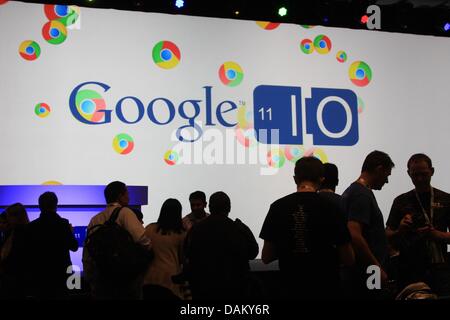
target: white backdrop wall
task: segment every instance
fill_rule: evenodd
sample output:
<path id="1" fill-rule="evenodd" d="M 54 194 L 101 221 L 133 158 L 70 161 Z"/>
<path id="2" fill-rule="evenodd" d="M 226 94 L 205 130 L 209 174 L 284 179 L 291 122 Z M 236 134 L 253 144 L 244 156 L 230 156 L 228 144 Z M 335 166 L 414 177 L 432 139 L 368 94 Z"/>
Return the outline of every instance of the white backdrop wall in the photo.
<path id="1" fill-rule="evenodd" d="M 292 24 L 282 24 L 272 30 L 266 30 L 253 21 L 246 21 L 98 9 L 80 8 L 77 23 L 67 29 L 67 38 L 61 44 L 50 44 L 43 38 L 42 28 L 49 19 L 44 12 L 44 5 L 9 2 L 0 6 L 0 132 L 1 166 L 0 184 L 40 184 L 52 180 L 65 184 L 106 184 L 114 180 L 121 180 L 130 185 L 145 185 L 149 187 L 149 205 L 143 208 L 146 223 L 156 221 L 163 200 L 173 196 L 183 203 L 183 216 L 190 211 L 188 197 L 192 191 L 203 190 L 208 196 L 221 189 L 231 197 L 232 205 L 231 218 L 240 217 L 258 235 L 270 204 L 278 198 L 296 190 L 292 177 L 294 165 L 288 159 L 275 175 L 261 175 L 261 168 L 267 164 L 204 164 L 185 164 L 181 158 L 174 166 L 163 161 L 165 153 L 181 143 L 174 136 L 174 130 L 188 123 L 177 112 L 172 122 L 165 125 L 156 125 L 145 115 L 136 125 L 120 122 L 113 110 L 111 123 L 96 125 L 83 124 L 75 118 L 69 108 L 69 96 L 76 86 L 91 80 L 111 86 L 108 92 L 93 84 L 83 87 L 97 91 L 103 98 L 107 109 L 112 110 L 121 98 L 131 96 L 138 98 L 145 108 L 154 98 L 165 97 L 176 106 L 188 99 L 201 100 L 198 120 L 203 123 L 203 138 L 208 137 L 208 127 L 225 134 L 225 127 L 216 119 L 216 107 L 221 101 L 232 100 L 240 109 L 245 101 L 246 112 L 253 112 L 253 91 L 259 85 L 302 87 L 303 96 L 308 96 L 312 87 L 350 89 L 364 102 L 364 109 L 358 115 L 358 141 L 352 146 L 316 146 L 329 161 L 338 165 L 340 172 L 340 184 L 337 191 L 341 193 L 358 175 L 365 156 L 374 149 L 386 151 L 396 164 L 389 182 L 376 196 L 386 220 L 394 196 L 412 189 L 412 185 L 406 173 L 406 162 L 413 153 L 424 152 L 432 158 L 436 169 L 433 186 L 450 191 L 449 139 L 450 135 L 450 40 L 446 38 L 321 27 L 307 28 Z M 170 41 L 180 49 L 180 61 L 173 68 L 163 69 L 153 61 L 152 49 L 159 41 Z M 241 66 L 243 78 L 237 86 L 227 86 L 219 78 L 219 67 L 229 60 Z M 348 76 L 352 62 L 365 61 L 372 71 L 371 81 L 365 86 L 353 85 Z M 301 52 L 300 43 L 304 38 L 313 40 L 320 35 L 326 35 L 331 41 L 331 50 L 326 54 Z M 133 138 L 134 149 L 127 154 L 118 154 L 113 147 L 113 138 L 120 133 L 126 133 Z M 24 40 L 33 40 L 40 45 L 40 56 L 34 60 L 26 60 L 19 53 L 19 47 Z M 212 87 L 212 120 L 216 126 L 204 126 L 206 119 L 205 85 Z M 123 103 L 123 112 L 127 119 L 137 119 L 136 103 L 129 99 Z M 162 121 L 169 116 L 165 106 L 161 101 L 154 106 L 155 116 Z M 51 110 L 45 118 L 34 113 L 37 103 L 47 103 Z M 237 122 L 238 110 L 233 110 L 222 115 L 227 122 Z M 339 50 L 344 50 L 348 57 L 347 62 L 339 63 L 335 56 Z M 310 138 L 303 134 L 305 151 L 314 147 Z M 250 149 L 238 143 L 236 149 L 243 150 Z M 190 145 L 210 143 L 200 140 Z M 186 106 L 187 114 L 195 112 Z"/>

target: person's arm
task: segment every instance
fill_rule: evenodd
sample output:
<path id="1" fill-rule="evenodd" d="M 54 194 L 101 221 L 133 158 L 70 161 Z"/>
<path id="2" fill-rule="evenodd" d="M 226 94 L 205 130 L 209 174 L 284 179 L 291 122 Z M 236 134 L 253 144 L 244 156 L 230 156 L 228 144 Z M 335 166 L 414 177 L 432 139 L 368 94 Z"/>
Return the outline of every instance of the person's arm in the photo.
<path id="1" fill-rule="evenodd" d="M 236 219 L 235 222 L 242 234 L 245 240 L 246 245 L 247 249 L 247 257 L 249 260 L 253 259 L 258 255 L 259 251 L 259 247 L 257 242 L 252 232 L 247 225 L 244 224 L 240 219 Z"/>
<path id="2" fill-rule="evenodd" d="M 434 240 L 446 243 L 447 244 L 449 244 L 450 242 L 450 232 L 445 232 L 437 230 L 432 227 L 426 227 L 422 228 L 419 229 L 423 229 L 427 228 L 429 229 L 425 231 L 428 232 L 429 232 L 429 236 Z"/>
<path id="3" fill-rule="evenodd" d="M 365 265 L 367 266 L 371 265 L 375 265 L 379 267 L 381 271 L 381 279 L 382 283 L 387 283 L 387 275 L 379 262 L 373 254 L 368 245 L 367 242 L 362 234 L 363 224 L 359 222 L 351 220 L 352 221 L 348 221 L 348 227 L 352 240 L 352 244 L 355 252 L 355 256 Z"/>
<path id="4" fill-rule="evenodd" d="M 398 248 L 398 243 L 401 238 L 406 232 L 411 230 L 412 220 L 412 215 L 410 214 L 405 214 L 403 218 L 401 220 L 399 225 L 396 229 L 392 226 L 387 225 L 386 230 L 386 236 L 388 240 L 389 244 L 395 248 Z"/>
<path id="5" fill-rule="evenodd" d="M 337 246 L 339 261 L 342 265 L 347 266 L 352 266 L 355 262 L 355 256 L 353 248 L 351 243 L 350 242 L 345 244 Z"/>
<path id="6" fill-rule="evenodd" d="M 265 240 L 264 243 L 262 251 L 262 255 L 261 257 L 264 264 L 267 264 L 277 259 L 278 259 L 277 253 L 276 252 L 276 248 L 274 244 L 270 241 Z"/>
<path id="7" fill-rule="evenodd" d="M 130 234 L 135 242 L 140 244 L 150 251 L 152 247 L 150 238 L 145 235 L 145 229 L 132 210 L 124 206 L 120 211 L 119 215 L 117 219 L 120 223 Z"/>
<path id="8" fill-rule="evenodd" d="M 67 221 L 67 225 L 66 223 L 67 228 L 66 233 L 68 248 L 70 251 L 75 252 L 78 250 L 78 242 L 76 238 L 75 237 L 73 228 L 71 224 Z"/>
<path id="9" fill-rule="evenodd" d="M 388 242 L 391 247 L 398 249 L 400 240 L 406 232 L 411 230 L 411 228 L 413 221 L 412 217 L 412 213 L 406 213 L 406 214 L 402 211 L 402 207 L 400 204 L 399 196 L 394 201 L 391 208 L 388 219 L 386 223 L 387 226 L 385 231 Z"/>
<path id="10" fill-rule="evenodd" d="M 264 240 L 264 242 L 261 257 L 263 263 L 267 264 L 279 258 L 278 256 L 277 249 L 275 243 L 279 236 L 280 228 L 279 224 L 280 214 L 275 203 L 271 205 L 263 224 L 259 237 Z"/>

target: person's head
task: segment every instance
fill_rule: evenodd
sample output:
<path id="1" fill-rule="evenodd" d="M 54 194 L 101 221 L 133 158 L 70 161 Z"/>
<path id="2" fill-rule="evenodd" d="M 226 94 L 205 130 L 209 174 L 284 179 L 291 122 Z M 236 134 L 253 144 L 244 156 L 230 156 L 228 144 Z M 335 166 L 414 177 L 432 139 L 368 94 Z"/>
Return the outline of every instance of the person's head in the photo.
<path id="1" fill-rule="evenodd" d="M 191 193 L 189 197 L 190 206 L 193 213 L 204 213 L 207 204 L 206 197 L 205 193 L 201 191 L 196 191 L 192 193 Z"/>
<path id="2" fill-rule="evenodd" d="M 304 182 L 309 182 L 314 184 L 318 187 L 323 179 L 324 173 L 324 168 L 322 162 L 318 159 L 314 157 L 303 157 L 296 161 L 295 167 L 294 174 L 294 179 L 297 185 L 299 185 Z"/>
<path id="3" fill-rule="evenodd" d="M 338 169 L 336 165 L 332 163 L 325 163 L 324 166 L 324 179 L 321 184 L 321 189 L 330 189 L 334 191 L 335 191 L 336 187 L 337 186 L 339 181 L 338 178 Z"/>
<path id="4" fill-rule="evenodd" d="M 229 213 L 231 209 L 231 203 L 230 199 L 227 194 L 221 191 L 220 191 L 211 195 L 209 201 L 209 209 L 211 214 L 222 214 L 226 216 L 228 216 Z"/>
<path id="5" fill-rule="evenodd" d="M 169 198 L 163 204 L 160 211 L 160 214 L 157 221 L 158 227 L 158 231 L 161 230 L 163 234 L 165 234 L 171 231 L 177 232 L 181 232 L 183 230 L 182 219 L 182 205 L 177 199 Z"/>
<path id="6" fill-rule="evenodd" d="M 117 202 L 121 205 L 123 206 L 127 206 L 129 202 L 129 196 L 127 187 L 124 182 L 117 181 L 115 181 L 110 183 L 105 187 L 104 192 L 105 199 L 107 204 Z"/>
<path id="7" fill-rule="evenodd" d="M 42 213 L 43 212 L 56 212 L 57 209 L 58 199 L 55 193 L 53 192 L 49 192 L 49 191 L 40 195 L 39 200 L 39 207 Z"/>
<path id="8" fill-rule="evenodd" d="M 411 156 L 407 164 L 408 174 L 411 178 L 412 182 L 417 189 L 423 189 L 429 187 L 431 182 L 431 178 L 434 174 L 434 170 L 431 159 L 426 155 L 422 153 L 418 153 Z"/>
<path id="9" fill-rule="evenodd" d="M 388 183 L 388 178 L 391 174 L 391 171 L 394 166 L 394 164 L 389 155 L 381 151 L 375 150 L 368 154 L 365 159 L 362 168 L 361 172 L 367 174 L 370 178 L 370 187 L 375 190 L 381 190 L 384 184 Z"/>
<path id="10" fill-rule="evenodd" d="M 24 206 L 20 203 L 16 203 L 6 208 L 5 213 L 6 221 L 8 225 L 9 228 L 13 228 L 17 226 L 18 225 L 24 225 L 29 223 L 29 220 L 27 212 Z"/>

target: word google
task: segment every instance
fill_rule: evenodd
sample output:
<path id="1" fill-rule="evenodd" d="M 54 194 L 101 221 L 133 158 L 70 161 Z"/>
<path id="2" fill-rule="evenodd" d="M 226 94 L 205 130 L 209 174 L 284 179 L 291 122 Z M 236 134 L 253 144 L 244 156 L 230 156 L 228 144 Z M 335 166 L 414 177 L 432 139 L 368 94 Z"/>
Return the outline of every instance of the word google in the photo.
<path id="1" fill-rule="evenodd" d="M 357 99 L 356 94 L 351 90 L 343 89 L 311 88 L 311 98 L 305 98 L 302 103 L 302 92 L 300 87 L 260 85 L 254 89 L 253 95 L 254 101 L 254 127 L 258 141 L 265 144 L 303 144 L 303 134 L 312 134 L 314 145 L 335 145 L 350 146 L 356 144 L 358 140 L 358 122 Z M 163 97 L 154 98 L 145 107 L 143 102 L 135 96 L 126 96 L 118 100 L 115 105 L 114 112 L 118 120 L 125 124 L 135 124 L 141 121 L 146 114 L 150 122 L 159 125 L 166 125 L 172 122 L 177 114 L 183 119 L 187 120 L 188 124 L 179 127 L 176 132 L 177 139 L 182 142 L 195 142 L 203 135 L 203 129 L 196 121 L 201 113 L 203 102 L 205 113 L 205 126 L 216 126 L 213 119 L 212 86 L 203 86 L 204 92 L 204 100 L 188 99 L 181 102 L 176 106 L 170 99 Z M 99 125 L 112 123 L 113 110 L 109 110 L 103 97 L 96 91 L 85 87 L 89 85 L 99 86 L 105 92 L 111 88 L 105 83 L 89 81 L 80 84 L 73 89 L 70 95 L 69 104 L 72 115 L 82 123 L 90 125 Z M 238 108 L 237 104 L 230 100 L 225 100 L 218 103 L 215 107 L 215 114 L 217 123 L 224 127 L 235 127 L 238 123 L 225 119 L 224 115 Z M 127 108 L 134 107 L 138 114 L 131 119 L 124 114 L 125 101 Z M 183 130 L 193 128 L 196 133 L 191 137 L 184 134 Z M 158 110 L 166 110 L 169 116 L 156 116 Z M 272 137 L 271 132 L 276 132 L 276 137 Z"/>
<path id="2" fill-rule="evenodd" d="M 193 142 L 199 139 L 203 133 L 201 128 L 195 121 L 200 114 L 201 110 L 200 104 L 202 100 L 191 99 L 182 101 L 176 108 L 174 103 L 169 99 L 162 97 L 155 98 L 148 103 L 147 108 L 145 108 L 143 103 L 139 98 L 132 96 L 125 96 L 118 101 L 115 106 L 115 113 L 119 121 L 128 124 L 135 124 L 141 121 L 146 113 L 149 120 L 156 125 L 167 125 L 173 121 L 177 112 L 182 119 L 188 120 L 188 124 L 178 128 L 176 134 L 177 138 L 183 142 Z M 106 103 L 103 98 L 97 91 L 89 89 L 81 89 L 87 85 L 96 85 L 102 88 L 106 93 L 111 87 L 101 82 L 90 81 L 82 83 L 74 88 L 70 95 L 69 104 L 72 115 L 80 122 L 90 125 L 98 125 L 111 123 L 112 119 L 112 110 L 106 109 Z M 237 122 L 228 122 L 222 115 L 238 108 L 233 101 L 226 100 L 219 103 L 216 107 L 216 117 L 219 124 L 225 127 L 232 127 L 236 126 Z M 204 99 L 206 114 L 205 126 L 215 126 L 212 117 L 212 86 L 204 86 Z M 124 114 L 123 109 L 123 105 L 125 101 L 131 101 L 134 105 L 137 111 L 137 117 L 134 119 L 127 119 Z M 167 119 L 158 119 L 155 114 L 155 109 L 158 107 L 167 109 L 169 115 Z M 193 138 L 187 138 L 182 135 L 182 131 L 188 128 L 192 128 L 197 132 L 197 136 Z"/>

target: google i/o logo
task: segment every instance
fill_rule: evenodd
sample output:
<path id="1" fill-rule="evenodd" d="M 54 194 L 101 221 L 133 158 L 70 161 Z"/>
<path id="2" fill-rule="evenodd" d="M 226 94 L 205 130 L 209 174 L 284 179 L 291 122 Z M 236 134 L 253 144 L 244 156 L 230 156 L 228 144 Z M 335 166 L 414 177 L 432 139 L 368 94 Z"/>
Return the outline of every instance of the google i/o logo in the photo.
<path id="1" fill-rule="evenodd" d="M 53 5 L 47 4 L 43 6 L 46 17 L 50 20 L 56 20 L 60 22 L 65 26 L 69 26 L 75 23 L 79 16 L 79 8 L 74 6 L 60 5 Z"/>
<path id="2" fill-rule="evenodd" d="M 42 33 L 43 36 L 46 41 L 51 44 L 60 44 L 66 40 L 67 36 L 67 30 L 64 24 L 56 20 L 51 20 L 53 21 L 49 21 L 43 26 Z"/>
<path id="3" fill-rule="evenodd" d="M 327 36 L 323 35 L 318 35 L 314 40 L 314 46 L 316 50 L 319 54 L 326 54 L 330 51 L 332 46 L 331 41 Z"/>
<path id="4" fill-rule="evenodd" d="M 50 107 L 48 104 L 44 103 L 37 103 L 34 110 L 36 115 L 42 118 L 43 118 L 47 117 L 50 113 Z"/>
<path id="5" fill-rule="evenodd" d="M 125 133 L 121 133 L 117 135 L 116 135 L 113 140 L 113 149 L 118 153 L 122 155 L 124 155 L 128 154 L 133 150 L 134 146 L 134 142 L 131 136 Z"/>
<path id="6" fill-rule="evenodd" d="M 83 118 L 92 122 L 100 122 L 104 117 L 104 113 L 99 111 L 106 109 L 106 105 L 105 101 L 101 95 L 97 92 L 89 89 L 84 89 L 86 90 L 81 90 L 77 92 L 75 99 L 75 104 L 78 112 Z"/>
<path id="7" fill-rule="evenodd" d="M 336 58 L 338 62 L 343 63 L 347 61 L 347 56 L 346 52 L 341 50 L 342 51 L 338 51 L 336 55 Z"/>
<path id="8" fill-rule="evenodd" d="M 19 48 L 19 52 L 20 56 L 26 60 L 27 60 L 31 61 L 36 59 L 40 56 L 41 50 L 39 45 L 37 42 L 30 40 L 25 40 L 20 44 Z"/>
<path id="9" fill-rule="evenodd" d="M 361 87 L 365 86 L 369 84 L 372 78 L 372 73 L 371 69 L 368 64 L 362 61 L 356 61 L 351 64 L 351 65 L 349 69 L 349 76 L 352 83 L 356 85 Z"/>
<path id="10" fill-rule="evenodd" d="M 219 69 L 219 77 L 222 83 L 230 87 L 234 87 L 238 85 L 242 82 L 244 76 L 243 71 L 240 65 L 234 62 L 229 61 L 222 64 Z"/>
<path id="11" fill-rule="evenodd" d="M 181 58 L 181 54 L 179 49 L 173 42 L 167 41 L 159 41 L 153 48 L 152 54 L 153 60 L 158 67 L 165 69 L 169 69 L 173 68 L 179 64 Z"/>
<path id="12" fill-rule="evenodd" d="M 281 23 L 277 23 L 262 21 L 256 21 L 257 25 L 263 29 L 266 30 L 272 30 L 277 28 L 280 24 Z"/>
<path id="13" fill-rule="evenodd" d="M 166 164 L 171 165 L 171 166 L 176 164 L 178 162 L 179 158 L 179 156 L 177 152 L 173 150 L 168 150 L 164 155 L 164 162 L 165 160 Z"/>
<path id="14" fill-rule="evenodd" d="M 300 47 L 303 53 L 307 54 L 311 54 L 314 50 L 314 46 L 311 40 L 309 39 L 305 39 L 301 41 Z"/>

